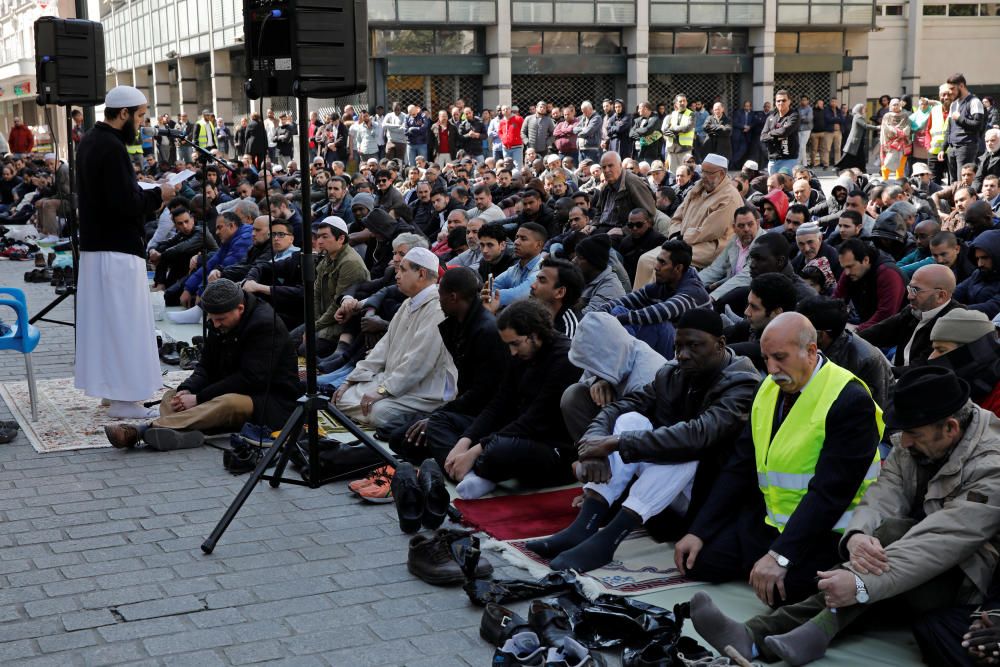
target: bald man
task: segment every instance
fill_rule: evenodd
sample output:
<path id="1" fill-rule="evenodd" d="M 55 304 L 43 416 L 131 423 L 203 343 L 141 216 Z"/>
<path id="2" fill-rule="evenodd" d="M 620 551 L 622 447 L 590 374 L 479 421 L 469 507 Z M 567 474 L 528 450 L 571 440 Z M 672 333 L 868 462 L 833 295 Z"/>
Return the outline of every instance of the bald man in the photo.
<path id="1" fill-rule="evenodd" d="M 951 299 L 956 287 L 955 275 L 949 267 L 939 264 L 932 264 L 917 269 L 907 287 L 908 304 L 898 313 L 862 331 L 857 332 L 860 337 L 878 347 L 885 348 L 895 347 L 894 371 L 897 375 L 904 367 L 925 365 L 931 352 L 930 334 L 934 324 L 939 318 L 954 309 L 964 307 Z"/>
<path id="2" fill-rule="evenodd" d="M 818 350 L 816 330 L 805 316 L 791 311 L 774 318 L 761 335 L 761 351 L 769 373 L 756 392 L 748 424 L 688 534 L 675 545 L 675 564 L 687 576 L 699 581 L 719 582 L 748 578 L 760 600 L 774 607 L 800 600 L 816 592 L 816 572 L 838 564 L 841 532 L 866 489 L 875 481 L 879 468 L 878 444 L 884 429 L 880 410 L 863 383 L 850 372 L 826 359 Z"/>

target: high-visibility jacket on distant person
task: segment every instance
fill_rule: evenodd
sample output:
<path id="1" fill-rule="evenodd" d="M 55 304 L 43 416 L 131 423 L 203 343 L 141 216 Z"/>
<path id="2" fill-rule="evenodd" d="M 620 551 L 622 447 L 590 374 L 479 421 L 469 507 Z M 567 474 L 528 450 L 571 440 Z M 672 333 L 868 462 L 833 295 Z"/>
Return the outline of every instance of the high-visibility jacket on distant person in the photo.
<path id="1" fill-rule="evenodd" d="M 667 142 L 668 148 L 674 145 L 675 140 L 678 146 L 689 148 L 693 146 L 695 135 L 695 125 L 693 116 L 693 112 L 689 109 L 685 109 L 683 112 L 673 111 L 667 118 L 664 129 L 669 127 L 680 126 L 686 122 L 690 122 L 690 129 L 682 133 L 676 135 L 675 138 L 667 134 Z M 681 116 L 687 117 L 682 121 Z"/>
<path id="2" fill-rule="evenodd" d="M 931 117 L 930 122 L 931 142 L 928 151 L 930 155 L 938 155 L 941 151 L 945 149 L 945 144 L 948 132 L 948 126 L 949 116 L 943 105 L 938 104 L 933 106 L 930 113 Z"/>
<path id="3" fill-rule="evenodd" d="M 202 148 L 216 147 L 216 127 L 211 123 L 203 119 L 199 119 L 196 124 L 198 130 L 197 145 Z"/>
<path id="4" fill-rule="evenodd" d="M 807 492 L 824 445 L 827 415 L 847 384 L 853 380 L 863 383 L 850 372 L 825 359 L 821 367 L 807 384 L 772 438 L 775 411 L 782 407 L 783 396 L 777 383 L 769 376 L 763 382 L 755 397 L 750 418 L 755 450 L 758 484 L 764 499 L 767 514 L 765 522 L 782 532 L 790 518 Z M 851 518 L 853 509 L 857 506 L 868 487 L 876 481 L 880 467 L 878 448 L 862 483 L 847 509 L 834 526 L 834 530 L 843 532 Z M 885 429 L 881 410 L 875 403 L 875 418 L 880 439 Z"/>
<path id="5" fill-rule="evenodd" d="M 141 129 L 137 129 L 134 143 L 130 144 L 126 146 L 127 153 L 131 156 L 137 156 L 141 157 L 143 154 L 142 142 Z"/>

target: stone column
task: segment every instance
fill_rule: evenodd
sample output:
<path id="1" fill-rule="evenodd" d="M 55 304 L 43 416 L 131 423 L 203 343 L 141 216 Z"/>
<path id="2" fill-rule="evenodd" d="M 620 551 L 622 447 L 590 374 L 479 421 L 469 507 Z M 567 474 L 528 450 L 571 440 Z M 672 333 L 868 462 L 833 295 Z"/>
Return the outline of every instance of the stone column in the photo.
<path id="1" fill-rule="evenodd" d="M 910 0 L 907 7 L 907 35 L 901 81 L 903 90 L 907 95 L 919 95 L 920 89 L 920 59 L 923 33 L 922 16 L 923 0 Z"/>
<path id="2" fill-rule="evenodd" d="M 180 57 L 177 62 L 179 94 L 179 111 L 187 114 L 192 122 L 200 116 L 199 101 L 197 95 L 197 72 L 194 57 Z"/>
<path id="3" fill-rule="evenodd" d="M 864 32 L 845 32 L 845 50 L 853 58 L 853 66 L 850 77 L 850 84 L 846 96 L 841 99 L 842 106 L 848 111 L 855 104 L 867 102 L 868 77 L 867 72 L 869 66 L 868 53 L 868 34 Z"/>
<path id="4" fill-rule="evenodd" d="M 752 28 L 749 32 L 749 45 L 751 49 L 753 60 L 753 87 L 752 98 L 753 108 L 757 110 L 762 109 L 764 101 L 773 101 L 774 87 L 775 38 L 777 15 L 777 0 L 765 0 L 764 14 L 765 20 L 763 28 Z"/>
<path id="5" fill-rule="evenodd" d="M 483 102 L 484 108 L 494 109 L 498 105 L 510 105 L 512 101 L 511 45 L 510 29 L 511 21 L 511 0 L 497 0 L 497 21 L 496 25 L 486 27 L 486 53 L 489 60 L 489 73 L 484 77 L 483 90 Z M 523 100 L 522 106 L 531 103 Z"/>
<path id="6" fill-rule="evenodd" d="M 637 104 L 643 101 L 648 101 L 649 93 L 649 27 L 648 29 L 650 9 L 648 0 L 636 0 L 636 26 L 624 29 L 624 41 L 627 52 L 627 96 L 625 108 L 630 111 L 635 108 Z"/>
<path id="7" fill-rule="evenodd" d="M 217 116 L 221 116 L 228 122 L 233 121 L 233 101 L 234 93 L 232 85 L 232 66 L 230 52 L 226 50 L 215 50 L 210 53 L 213 82 L 213 102 L 212 106 Z"/>
<path id="8" fill-rule="evenodd" d="M 153 93 L 154 87 L 150 70 L 145 66 L 141 66 L 132 70 L 134 83 L 132 85 L 141 91 L 145 95 L 147 100 L 152 104 L 154 97 Z"/>
<path id="9" fill-rule="evenodd" d="M 169 67 L 169 63 L 165 61 L 154 63 L 153 68 L 154 102 L 155 116 L 160 116 L 165 113 L 172 113 L 172 94 Z"/>

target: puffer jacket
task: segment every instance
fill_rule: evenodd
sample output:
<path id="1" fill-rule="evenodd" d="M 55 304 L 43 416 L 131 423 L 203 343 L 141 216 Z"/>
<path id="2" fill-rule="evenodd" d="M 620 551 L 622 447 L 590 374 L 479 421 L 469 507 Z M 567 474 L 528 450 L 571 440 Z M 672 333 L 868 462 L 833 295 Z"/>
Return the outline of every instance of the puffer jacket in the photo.
<path id="1" fill-rule="evenodd" d="M 1000 420 L 983 408 L 976 407 L 971 421 L 962 437 L 939 470 L 920 465 L 909 448 L 895 447 L 883 464 L 877 482 L 869 488 L 854 511 L 841 543 L 842 555 L 846 557 L 846 543 L 856 531 L 870 535 L 887 519 L 904 518 L 918 512 L 925 516 L 901 538 L 884 548 L 892 567 L 879 575 L 856 573 L 864 583 L 872 603 L 898 595 L 957 566 L 967 577 L 957 592 L 958 604 L 975 604 L 983 600 L 992 580 L 1000 547 Z"/>
<path id="2" fill-rule="evenodd" d="M 980 234 L 968 244 L 970 251 L 978 248 L 987 252 L 993 260 L 993 268 L 985 272 L 981 269 L 976 269 L 971 276 L 958 285 L 953 295 L 954 299 L 965 304 L 968 309 L 983 311 L 988 317 L 993 318 L 1000 314 L 1000 230 L 988 230 Z"/>
<path id="3" fill-rule="evenodd" d="M 580 382 L 590 384 L 597 380 L 604 380 L 613 386 L 617 399 L 638 391 L 654 380 L 657 372 L 668 361 L 647 344 L 629 334 L 617 318 L 607 313 L 596 312 L 588 314 L 581 319 L 571 345 L 568 357 L 571 363 L 584 371 Z"/>
<path id="4" fill-rule="evenodd" d="M 705 378 L 702 385 L 709 388 L 700 394 L 702 400 L 692 403 L 689 399 L 692 383 L 675 361 L 670 361 L 659 368 L 652 382 L 603 408 L 592 422 L 584 437 L 603 437 L 611 435 L 618 417 L 629 412 L 638 412 L 649 417 L 654 426 L 653 430 L 619 433 L 619 454 L 624 462 L 649 462 L 666 464 L 700 460 L 695 478 L 691 504 L 687 513 L 691 516 L 703 504 L 712 483 L 732 453 L 734 443 L 746 424 L 754 396 L 761 377 L 749 359 L 727 350 L 728 358 L 715 378 Z"/>
<path id="5" fill-rule="evenodd" d="M 891 365 L 883 353 L 870 343 L 848 331 L 845 331 L 822 352 L 833 362 L 851 372 L 866 384 L 875 402 L 884 410 L 888 407 L 888 399 L 890 390 L 895 383 Z"/>

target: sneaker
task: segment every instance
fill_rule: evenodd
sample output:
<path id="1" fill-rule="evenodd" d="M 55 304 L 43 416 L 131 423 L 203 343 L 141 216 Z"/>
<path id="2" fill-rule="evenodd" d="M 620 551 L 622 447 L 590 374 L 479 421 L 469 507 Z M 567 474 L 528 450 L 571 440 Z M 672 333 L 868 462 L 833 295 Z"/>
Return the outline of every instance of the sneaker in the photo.
<path id="1" fill-rule="evenodd" d="M 587 648 L 571 637 L 567 637 L 562 640 L 561 647 L 550 647 L 544 667 L 606 667 L 606 662 L 600 654 L 590 652 Z"/>
<path id="2" fill-rule="evenodd" d="M 492 664 L 495 667 L 534 666 L 541 667 L 545 664 L 546 648 L 540 644 L 538 636 L 533 632 L 521 632 L 513 636 L 495 651 Z"/>
<path id="3" fill-rule="evenodd" d="M 391 478 L 385 477 L 381 477 L 374 480 L 373 483 L 363 487 L 355 493 L 362 501 L 378 504 L 385 504 L 392 503 L 393 499 L 391 487 Z"/>
<path id="4" fill-rule="evenodd" d="M 391 466 L 385 465 L 375 469 L 365 478 L 352 481 L 348 485 L 349 490 L 353 493 L 359 493 L 361 489 L 374 483 L 381 478 L 386 478 L 390 481 L 396 470 Z"/>

